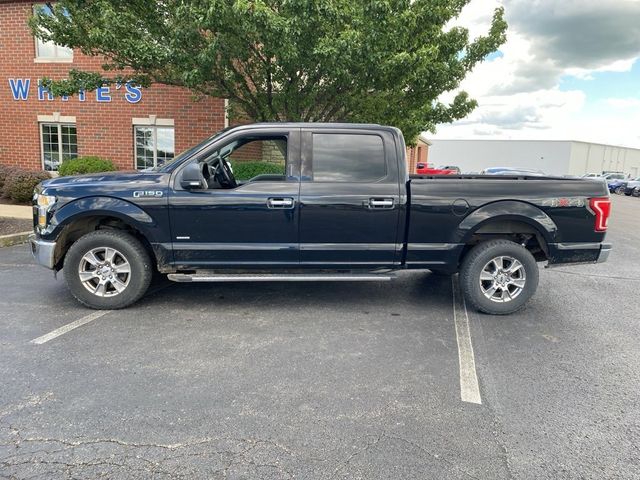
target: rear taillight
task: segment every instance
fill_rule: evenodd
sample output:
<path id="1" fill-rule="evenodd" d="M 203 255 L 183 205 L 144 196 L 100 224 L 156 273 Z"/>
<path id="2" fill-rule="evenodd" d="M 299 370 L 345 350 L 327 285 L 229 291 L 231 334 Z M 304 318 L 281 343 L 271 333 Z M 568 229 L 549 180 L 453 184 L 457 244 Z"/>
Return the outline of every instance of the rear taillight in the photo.
<path id="1" fill-rule="evenodd" d="M 594 213 L 595 217 L 595 232 L 606 232 L 608 225 L 608 220 L 610 215 L 611 209 L 611 200 L 607 196 L 602 198 L 591 198 L 589 204 L 590 210 Z"/>

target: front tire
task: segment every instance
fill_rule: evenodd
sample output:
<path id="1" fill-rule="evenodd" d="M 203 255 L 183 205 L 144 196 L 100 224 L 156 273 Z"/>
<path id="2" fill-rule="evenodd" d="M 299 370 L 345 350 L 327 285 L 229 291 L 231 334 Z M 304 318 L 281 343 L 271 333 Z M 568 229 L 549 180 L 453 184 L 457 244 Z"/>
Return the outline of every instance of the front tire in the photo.
<path id="1" fill-rule="evenodd" d="M 526 248 L 512 241 L 499 239 L 481 243 L 476 246 L 465 256 L 460 273 L 460 285 L 466 301 L 476 309 L 482 312 L 495 315 L 504 315 L 513 313 L 521 309 L 534 294 L 537 288 L 539 277 L 538 267 L 534 257 Z"/>
<path id="2" fill-rule="evenodd" d="M 74 297 L 85 306 L 100 310 L 121 309 L 133 304 L 145 294 L 153 278 L 153 267 L 150 256 L 140 241 L 133 236 L 124 232 L 115 230 L 97 230 L 83 236 L 71 246 L 65 258 L 63 272 L 69 289 Z"/>

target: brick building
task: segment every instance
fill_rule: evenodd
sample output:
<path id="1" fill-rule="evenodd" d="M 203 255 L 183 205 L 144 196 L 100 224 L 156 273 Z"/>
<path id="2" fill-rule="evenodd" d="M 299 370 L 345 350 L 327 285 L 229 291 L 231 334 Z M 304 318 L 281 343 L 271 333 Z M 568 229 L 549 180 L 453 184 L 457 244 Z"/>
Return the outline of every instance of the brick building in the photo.
<path id="1" fill-rule="evenodd" d="M 120 169 L 144 168 L 159 163 L 205 138 L 225 126 L 225 100 L 207 98 L 196 100 L 187 89 L 158 85 L 142 88 L 131 85 L 112 86 L 68 98 L 51 98 L 38 83 L 40 78 L 47 77 L 56 79 L 65 78 L 71 68 L 86 70 L 100 70 L 101 60 L 59 46 L 35 40 L 26 24 L 35 3 L 27 1 L 0 1 L 0 162 L 30 169 L 55 170 L 62 159 L 88 155 L 95 155 L 112 159 Z"/>
<path id="2" fill-rule="evenodd" d="M 19 166 L 31 170 L 56 170 L 62 160 L 81 156 L 94 155 L 113 160 L 119 169 L 129 170 L 157 165 L 228 125 L 224 99 L 208 98 L 197 99 L 186 89 L 155 84 L 148 88 L 126 85 L 106 87 L 67 98 L 51 97 L 38 81 L 44 77 L 59 79 L 66 78 L 70 69 L 101 71 L 101 58 L 84 56 L 81 52 L 35 39 L 31 34 L 27 22 L 36 2 L 19 0 L 0 0 L 0 163 Z M 415 171 L 415 163 L 426 159 L 428 145 L 422 138 L 417 147 L 407 151 L 410 171 Z"/>
<path id="3" fill-rule="evenodd" d="M 409 172 L 414 173 L 416 170 L 418 163 L 428 163 L 429 153 L 429 147 L 431 146 L 431 142 L 423 135 L 420 135 L 415 146 L 411 148 L 407 148 L 407 154 L 406 156 L 408 167 Z"/>

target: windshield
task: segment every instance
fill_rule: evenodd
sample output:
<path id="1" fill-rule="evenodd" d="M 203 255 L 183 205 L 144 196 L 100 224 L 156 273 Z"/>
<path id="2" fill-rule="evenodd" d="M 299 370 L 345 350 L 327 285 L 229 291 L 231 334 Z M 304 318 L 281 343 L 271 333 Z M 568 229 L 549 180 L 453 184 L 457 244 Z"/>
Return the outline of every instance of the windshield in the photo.
<path id="1" fill-rule="evenodd" d="M 226 127 L 213 135 L 207 138 L 198 144 L 187 149 L 183 151 L 178 155 L 168 162 L 167 162 L 160 166 L 148 169 L 147 171 L 161 171 L 163 172 L 170 171 L 176 164 L 200 150 L 215 139 L 223 135 L 233 127 Z"/>

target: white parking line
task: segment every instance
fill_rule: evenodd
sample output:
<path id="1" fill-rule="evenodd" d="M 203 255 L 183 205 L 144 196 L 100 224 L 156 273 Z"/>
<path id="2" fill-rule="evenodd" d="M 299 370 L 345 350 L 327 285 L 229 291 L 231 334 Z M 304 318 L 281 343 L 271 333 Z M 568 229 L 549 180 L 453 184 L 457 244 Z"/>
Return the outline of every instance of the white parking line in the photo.
<path id="1" fill-rule="evenodd" d="M 469 319 L 465 301 L 460 291 L 456 275 L 452 279 L 452 288 L 454 321 L 458 348 L 459 360 L 461 400 L 465 402 L 482 404 L 475 364 L 475 361 L 469 326 Z"/>
<path id="2" fill-rule="evenodd" d="M 80 319 L 63 326 L 48 333 L 32 340 L 29 343 L 40 345 L 45 343 L 79 327 L 84 325 L 112 312 L 112 310 L 102 310 L 100 311 L 96 311 Z M 170 286 L 172 284 L 167 284 L 151 290 L 147 294 L 148 297 Z"/>
<path id="3" fill-rule="evenodd" d="M 45 343 L 79 327 L 97 319 L 111 312 L 111 310 L 103 310 L 101 311 L 97 311 L 68 324 L 54 330 L 48 333 L 30 341 L 33 344 L 40 345 Z"/>

